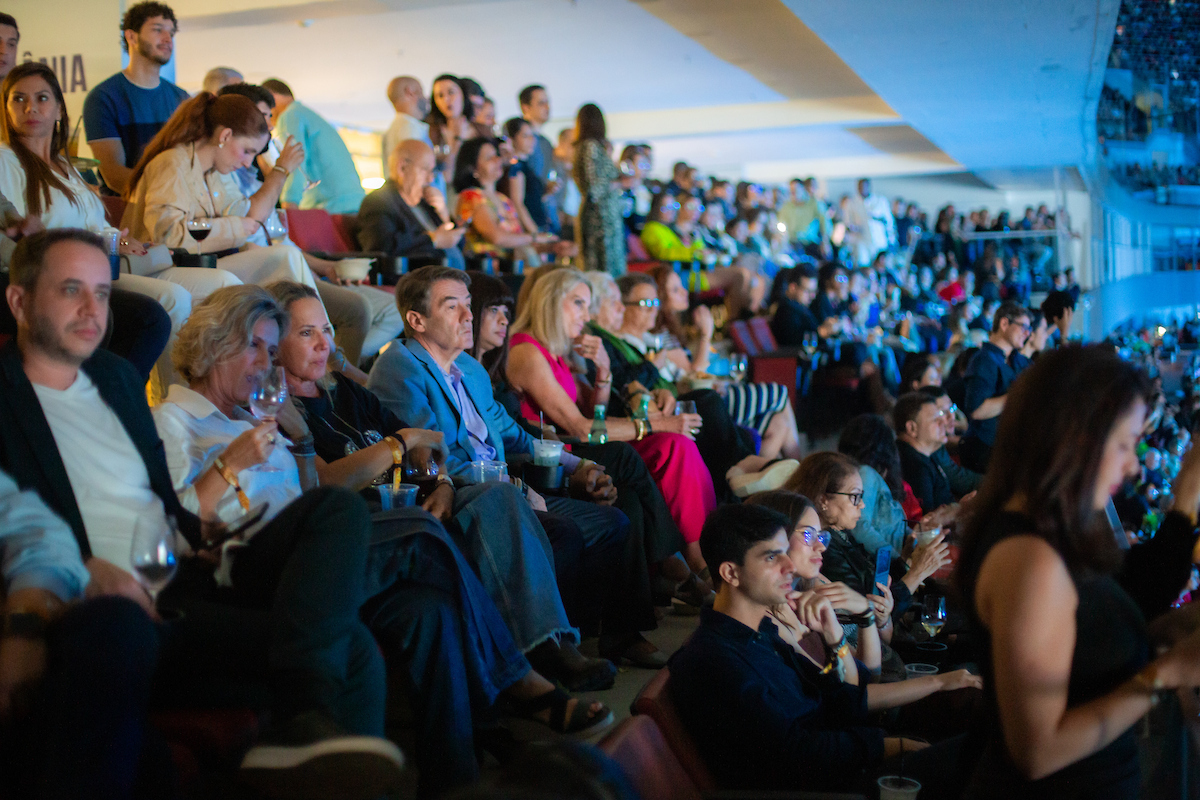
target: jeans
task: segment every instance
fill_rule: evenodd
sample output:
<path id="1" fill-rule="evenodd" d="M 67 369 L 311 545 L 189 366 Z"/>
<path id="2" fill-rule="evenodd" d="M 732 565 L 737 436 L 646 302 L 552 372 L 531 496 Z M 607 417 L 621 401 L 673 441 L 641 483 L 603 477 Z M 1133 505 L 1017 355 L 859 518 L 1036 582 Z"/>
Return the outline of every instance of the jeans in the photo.
<path id="1" fill-rule="evenodd" d="M 416 724 L 416 759 L 420 773 L 419 794 L 424 797 L 437 796 L 454 787 L 474 782 L 480 774 L 475 752 L 473 714 L 491 707 L 499 693 L 529 673 L 531 667 L 517 648 L 495 606 L 463 556 L 436 519 L 418 507 L 375 513 L 367 569 L 367 591 L 371 594 L 360 615 L 375 636 L 393 673 L 403 676 Z"/>
<path id="2" fill-rule="evenodd" d="M 159 647 L 154 624 L 141 608 L 125 598 L 108 597 L 91 600 L 71 608 L 48 630 L 46 671 L 25 725 L 24 721 L 0 732 L 0 797 L 41 797 L 47 800 L 93 800 L 138 797 L 171 797 L 174 791 L 169 751 L 153 732 L 146 731 L 145 715 Z"/>
<path id="3" fill-rule="evenodd" d="M 605 633 L 631 633 L 637 631 L 635 620 L 630 619 L 624 602 L 616 599 L 628 591 L 630 580 L 622 568 L 622 556 L 629 533 L 630 523 L 628 517 L 615 507 L 557 496 L 546 496 L 545 500 L 550 513 L 538 515 L 555 550 L 555 569 L 568 618 L 588 636 L 598 635 L 602 626 Z M 576 531 L 580 544 L 573 557 L 560 557 L 560 544 L 552 530 L 555 526 L 568 527 Z"/>
<path id="4" fill-rule="evenodd" d="M 571 452 L 604 466 L 618 488 L 618 496 L 615 506 L 627 516 L 630 526 L 622 555 L 620 572 L 624 587 L 613 600 L 622 606 L 619 613 L 621 619 L 628 619 L 631 626 L 640 632 L 657 628 L 649 576 L 649 565 L 657 564 L 682 549 L 684 542 L 661 493 L 640 456 L 628 443 L 614 442 L 601 445 L 574 445 Z"/>
<path id="5" fill-rule="evenodd" d="M 502 483 L 489 483 L 458 488 L 451 517 L 446 524 L 446 530 L 474 569 L 521 652 L 527 652 L 547 640 L 566 639 L 578 643 L 580 634 L 571 625 L 559 594 L 553 565 L 554 559 L 552 547 L 528 502 L 514 485 Z"/>
<path id="6" fill-rule="evenodd" d="M 163 626 L 161 666 L 154 695 L 157 704 L 201 706 L 269 703 L 278 722 L 308 710 L 321 710 L 353 734 L 383 736 L 385 685 L 382 657 L 371 635 L 357 614 L 362 603 L 370 520 L 365 503 L 357 495 L 338 488 L 324 487 L 307 492 L 286 507 L 236 554 L 230 588 L 216 588 L 210 573 L 189 562 L 160 598 L 159 607 L 169 621 Z"/>

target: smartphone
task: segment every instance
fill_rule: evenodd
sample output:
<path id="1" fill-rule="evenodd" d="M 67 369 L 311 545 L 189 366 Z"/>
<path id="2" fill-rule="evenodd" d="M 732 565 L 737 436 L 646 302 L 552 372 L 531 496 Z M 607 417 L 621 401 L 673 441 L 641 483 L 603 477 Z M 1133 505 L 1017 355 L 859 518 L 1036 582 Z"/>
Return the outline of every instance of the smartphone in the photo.
<path id="1" fill-rule="evenodd" d="M 886 545 L 877 550 L 874 579 L 872 584 L 869 588 L 868 594 L 879 594 L 878 584 L 887 585 L 890 571 L 890 566 L 892 559 L 892 547 Z"/>

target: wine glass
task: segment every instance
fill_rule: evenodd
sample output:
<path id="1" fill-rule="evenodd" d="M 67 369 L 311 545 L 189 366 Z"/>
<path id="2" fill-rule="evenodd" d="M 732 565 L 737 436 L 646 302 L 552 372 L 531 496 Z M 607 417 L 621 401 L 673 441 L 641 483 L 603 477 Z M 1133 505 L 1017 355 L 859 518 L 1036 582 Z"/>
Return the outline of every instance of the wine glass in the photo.
<path id="1" fill-rule="evenodd" d="M 281 209 L 275 209 L 268 217 L 264 226 L 269 240 L 273 243 L 286 241 L 288 234 L 288 224 L 285 210 Z"/>
<path id="2" fill-rule="evenodd" d="M 437 487 L 440 469 L 432 453 L 425 457 L 418 453 L 411 451 L 405 457 L 402 468 L 402 474 L 405 483 L 415 484 L 419 487 L 416 502 L 419 505 L 425 501 Z"/>
<path id="3" fill-rule="evenodd" d="M 807 355 L 812 356 L 817 352 L 819 340 L 817 332 L 807 332 L 803 335 L 802 344 L 802 348 Z"/>
<path id="4" fill-rule="evenodd" d="M 678 401 L 675 406 L 674 411 L 674 415 L 693 414 L 697 414 L 696 404 L 695 401 Z"/>
<path id="5" fill-rule="evenodd" d="M 187 220 L 186 225 L 189 234 L 197 243 L 197 255 L 201 254 L 203 240 L 208 237 L 211 231 L 211 224 L 208 219 L 200 218 L 192 218 Z"/>
<path id="6" fill-rule="evenodd" d="M 166 527 L 155 523 L 153 517 L 139 516 L 135 522 L 130 557 L 135 576 L 151 597 L 152 603 L 156 603 L 158 594 L 170 581 L 176 572 L 177 560 L 175 549 L 176 534 L 178 529 L 174 516 L 166 516 Z"/>
<path id="7" fill-rule="evenodd" d="M 937 596 L 927 595 L 924 600 L 924 606 L 921 621 L 922 626 L 932 641 L 942 629 L 946 621 L 946 601 L 944 596 Z"/>
<path id="8" fill-rule="evenodd" d="M 258 379 L 249 396 L 250 407 L 255 417 L 263 421 L 273 421 L 275 416 L 287 400 L 288 393 L 284 367 L 274 366 L 267 369 Z M 281 470 L 266 464 L 260 464 L 250 468 L 252 471 L 265 472 L 277 472 Z"/>
<path id="9" fill-rule="evenodd" d="M 745 354 L 735 353 L 730 355 L 730 376 L 734 381 L 739 383 L 745 378 L 747 371 L 747 358 Z"/>

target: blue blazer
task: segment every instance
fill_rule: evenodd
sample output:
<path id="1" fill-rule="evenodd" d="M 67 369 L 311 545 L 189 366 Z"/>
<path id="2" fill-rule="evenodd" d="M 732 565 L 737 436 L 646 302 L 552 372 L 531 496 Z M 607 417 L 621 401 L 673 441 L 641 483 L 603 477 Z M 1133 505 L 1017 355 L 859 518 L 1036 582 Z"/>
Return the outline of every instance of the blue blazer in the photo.
<path id="1" fill-rule="evenodd" d="M 452 392 L 441 369 L 422 345 L 412 338 L 397 339 L 378 359 L 369 373 L 368 387 L 384 405 L 410 426 L 444 432 L 449 452 L 446 466 L 451 475 L 468 475 L 470 462 L 476 458 L 469 434 Z M 506 460 L 506 454 L 528 454 L 532 452 L 532 438 L 507 412 L 495 398 L 487 371 L 472 357 L 463 351 L 455 360 L 455 365 L 463 372 L 463 386 L 489 430 L 487 443 L 497 450 L 496 460 Z"/>

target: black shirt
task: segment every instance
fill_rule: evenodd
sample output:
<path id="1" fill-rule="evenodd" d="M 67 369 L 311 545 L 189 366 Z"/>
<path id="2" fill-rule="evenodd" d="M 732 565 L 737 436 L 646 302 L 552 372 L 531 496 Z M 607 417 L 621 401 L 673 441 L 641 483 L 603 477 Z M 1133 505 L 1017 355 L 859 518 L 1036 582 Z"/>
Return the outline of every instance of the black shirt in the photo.
<path id="1" fill-rule="evenodd" d="M 794 300 L 785 297 L 778 305 L 775 316 L 770 320 L 770 327 L 778 345 L 783 346 L 799 346 L 803 344 L 803 336 L 808 333 L 817 331 L 822 321 L 818 321 L 809 308 Z"/>
<path id="2" fill-rule="evenodd" d="M 920 503 L 923 512 L 927 513 L 953 502 L 955 498 L 947 475 L 940 465 L 934 462 L 931 457 L 923 454 L 906 442 L 897 439 L 897 443 L 904 480 L 909 484 Z"/>
<path id="3" fill-rule="evenodd" d="M 322 389 L 320 396 L 315 398 L 299 397 L 306 413 L 306 420 L 313 436 L 316 453 L 326 462 L 332 462 L 379 442 L 384 438 L 407 426 L 395 414 L 385 407 L 373 393 L 337 372 L 332 373 L 336 384 L 332 392 Z"/>
<path id="4" fill-rule="evenodd" d="M 772 621 L 765 616 L 757 631 L 722 613 L 702 608 L 699 628 L 670 660 L 669 695 L 719 786 L 730 789 L 847 789 L 853 787 L 862 771 L 882 761 L 884 731 L 870 724 L 865 688 L 841 683 L 834 675 L 821 675 L 818 667 L 792 649 L 779 636 Z"/>
<path id="5" fill-rule="evenodd" d="M 994 445 L 1000 415 L 984 420 L 977 420 L 970 417 L 983 402 L 991 398 L 1005 395 L 1015 377 L 1015 372 L 1001 349 L 989 341 L 982 344 L 979 352 L 972 359 L 964 379 L 964 400 L 961 406 L 970 419 L 966 437 L 978 439 L 988 445 Z"/>

